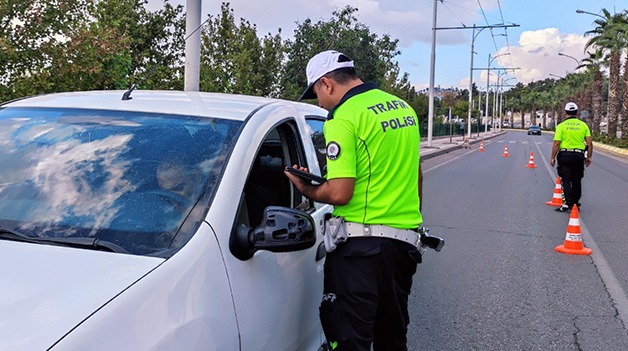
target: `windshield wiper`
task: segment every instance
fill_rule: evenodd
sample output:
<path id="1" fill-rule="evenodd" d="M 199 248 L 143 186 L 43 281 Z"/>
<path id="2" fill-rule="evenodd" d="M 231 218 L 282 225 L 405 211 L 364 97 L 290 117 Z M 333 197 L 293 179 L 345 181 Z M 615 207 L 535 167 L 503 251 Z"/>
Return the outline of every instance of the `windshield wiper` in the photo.
<path id="1" fill-rule="evenodd" d="M 80 248 L 101 251 L 105 251 L 119 253 L 124 253 L 128 254 L 129 252 L 115 243 L 94 238 L 80 237 L 65 237 L 53 238 L 33 237 L 11 230 L 0 228 L 0 239 L 16 241 L 39 244 L 45 244 L 62 246 Z"/>

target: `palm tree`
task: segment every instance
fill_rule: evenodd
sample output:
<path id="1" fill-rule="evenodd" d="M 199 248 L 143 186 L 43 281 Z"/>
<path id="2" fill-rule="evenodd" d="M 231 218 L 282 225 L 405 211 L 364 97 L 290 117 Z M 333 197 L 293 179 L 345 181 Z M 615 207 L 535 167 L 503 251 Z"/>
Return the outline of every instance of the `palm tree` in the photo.
<path id="1" fill-rule="evenodd" d="M 602 110 L 601 111 L 602 103 L 602 86 L 603 80 L 601 71 L 601 67 L 604 59 L 602 50 L 595 50 L 593 53 L 587 52 L 589 56 L 581 61 L 583 63 L 576 68 L 586 67 L 589 73 L 593 75 L 594 82 L 593 86 L 592 107 L 592 132 L 599 132 Z"/>
<path id="2" fill-rule="evenodd" d="M 624 64 L 623 87 L 622 117 L 621 130 L 622 134 L 621 135 L 622 140 L 628 140 L 628 58 Z"/>
<path id="3" fill-rule="evenodd" d="M 562 120 L 562 116 L 561 111 L 563 111 L 564 102 L 566 94 L 564 84 L 562 84 L 562 79 L 554 82 L 551 88 L 550 93 L 550 99 L 552 111 L 553 123 L 550 129 L 555 129 L 558 123 Z"/>
<path id="4" fill-rule="evenodd" d="M 532 86 L 532 90 L 529 94 L 529 98 L 528 102 L 529 102 L 531 107 L 530 116 L 530 121 L 531 125 L 537 125 L 536 121 L 537 113 L 537 108 L 538 104 L 539 94 L 540 93 L 536 92 L 536 87 L 534 86 L 534 82 L 532 82 L 533 88 Z"/>
<path id="5" fill-rule="evenodd" d="M 539 105 L 542 110 L 541 127 L 546 130 L 546 123 L 547 115 L 549 111 L 551 105 L 550 98 L 550 93 L 547 91 L 543 91 L 539 93 L 538 97 L 538 101 Z"/>
<path id="6" fill-rule="evenodd" d="M 628 58 L 624 61 L 624 65 L 623 86 L 622 113 L 622 125 L 621 123 L 622 139 L 624 140 L 628 140 Z M 624 44 L 624 48 L 628 48 L 628 24 L 625 24 L 624 26 L 623 35 L 620 37 Z M 628 10 L 625 10 L 623 14 L 625 23 L 628 23 Z"/>
<path id="7" fill-rule="evenodd" d="M 592 37 L 586 44 L 585 49 L 592 47 L 608 52 L 610 57 L 609 66 L 609 78 L 610 82 L 608 106 L 608 133 L 612 138 L 616 137 L 617 125 L 617 121 L 620 110 L 619 99 L 621 62 L 620 60 L 622 51 L 626 46 L 625 36 L 628 29 L 628 19 L 624 13 L 611 15 L 608 10 L 602 9 L 604 15 L 602 19 L 597 19 L 593 22 L 598 26 L 594 29 L 584 34 Z"/>

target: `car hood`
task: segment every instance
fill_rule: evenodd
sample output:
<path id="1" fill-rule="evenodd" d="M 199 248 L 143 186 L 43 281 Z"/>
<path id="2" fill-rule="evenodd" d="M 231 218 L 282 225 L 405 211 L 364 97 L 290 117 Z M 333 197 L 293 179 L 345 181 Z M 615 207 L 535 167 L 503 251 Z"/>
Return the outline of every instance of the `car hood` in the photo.
<path id="1" fill-rule="evenodd" d="M 0 240 L 0 329 L 0 350 L 46 350 L 72 329 L 125 289 L 159 265 L 164 259 L 44 245 L 21 243 Z"/>

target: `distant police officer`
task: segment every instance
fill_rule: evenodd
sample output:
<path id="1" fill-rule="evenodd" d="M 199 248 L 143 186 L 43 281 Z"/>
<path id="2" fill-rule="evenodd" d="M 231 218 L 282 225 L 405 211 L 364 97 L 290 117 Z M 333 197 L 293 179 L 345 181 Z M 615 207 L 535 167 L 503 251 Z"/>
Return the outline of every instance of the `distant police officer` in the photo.
<path id="1" fill-rule="evenodd" d="M 320 309 L 321 321 L 326 337 L 335 350 L 373 350 L 407 350 L 406 332 L 409 321 L 407 306 L 413 275 L 422 257 L 417 247 L 419 239 L 416 229 L 422 222 L 420 203 L 422 175 L 419 160 L 420 139 L 417 116 L 412 108 L 404 101 L 377 88 L 374 83 L 365 83 L 357 76 L 353 62 L 345 55 L 336 51 L 324 51 L 312 57 L 306 68 L 308 86 L 299 100 L 318 98 L 319 105 L 330 112 L 323 127 L 327 146 L 327 182 L 319 186 L 314 186 L 291 174 L 285 173 L 304 195 L 316 201 L 335 205 L 333 218 L 345 217 L 346 242 L 336 242 L 335 249 L 327 254 L 324 272 L 324 293 Z"/>
<path id="2" fill-rule="evenodd" d="M 575 203 L 580 208 L 581 188 L 581 179 L 583 178 L 585 165 L 588 167 L 591 163 L 592 151 L 592 142 L 590 130 L 587 124 L 577 118 L 578 108 L 574 102 L 569 102 L 565 105 L 566 119 L 557 126 L 553 145 L 550 163 L 553 168 L 556 159 L 558 162 L 558 174 L 561 179 L 564 194 L 562 206 L 557 208 L 556 211 L 563 212 L 569 211 Z"/>

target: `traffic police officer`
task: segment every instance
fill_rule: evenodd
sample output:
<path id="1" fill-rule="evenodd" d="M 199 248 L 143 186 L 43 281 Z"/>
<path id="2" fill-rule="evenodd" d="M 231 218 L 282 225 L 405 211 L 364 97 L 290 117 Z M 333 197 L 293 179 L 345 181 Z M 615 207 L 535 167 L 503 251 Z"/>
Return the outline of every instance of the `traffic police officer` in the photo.
<path id="1" fill-rule="evenodd" d="M 419 237 L 416 231 L 422 222 L 420 207 L 422 176 L 419 160 L 420 139 L 417 116 L 411 106 L 399 98 L 378 89 L 375 83 L 365 83 L 357 76 L 353 62 L 344 54 L 332 50 L 319 53 L 309 60 L 306 70 L 308 86 L 299 100 L 316 98 L 319 105 L 329 111 L 324 127 L 326 147 L 328 181 L 317 187 L 287 172 L 286 174 L 302 194 L 316 201 L 335 205 L 333 218 L 344 217 L 347 239 L 327 254 L 324 272 L 324 292 L 320 310 L 321 323 L 328 341 L 334 349 L 339 350 L 375 350 L 407 350 L 406 336 L 409 319 L 407 306 L 413 275 L 422 258 L 418 248 Z"/>
<path id="2" fill-rule="evenodd" d="M 587 124 L 577 118 L 578 108 L 574 102 L 569 102 L 565 105 L 566 119 L 557 126 L 554 138 L 550 163 L 553 168 L 556 159 L 558 162 L 558 174 L 561 179 L 563 190 L 563 202 L 562 206 L 557 208 L 556 211 L 563 212 L 569 211 L 575 203 L 580 208 L 581 188 L 581 179 L 583 178 L 585 165 L 588 167 L 591 163 L 592 149 L 592 142 L 590 130 Z"/>

